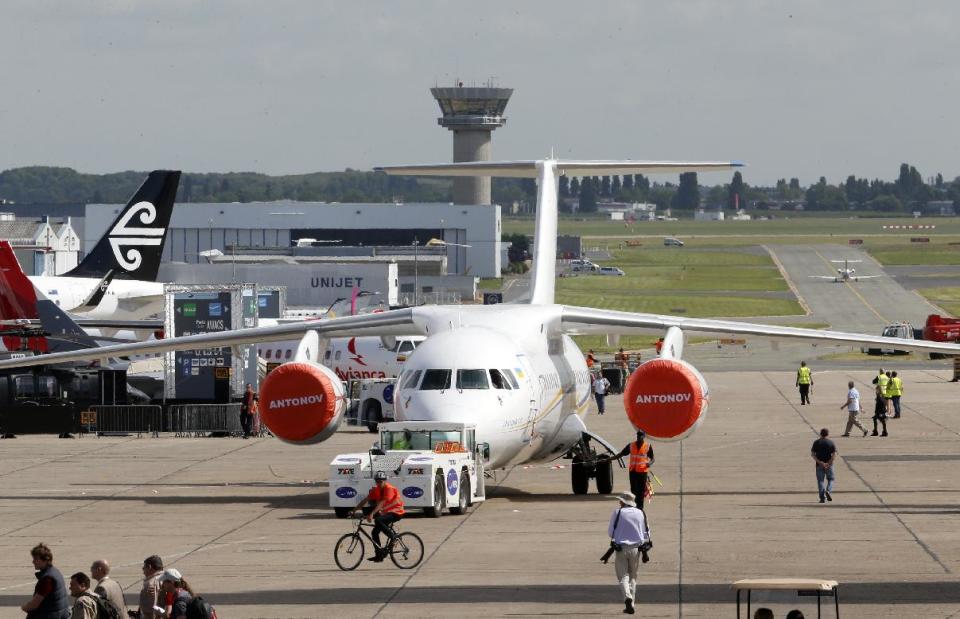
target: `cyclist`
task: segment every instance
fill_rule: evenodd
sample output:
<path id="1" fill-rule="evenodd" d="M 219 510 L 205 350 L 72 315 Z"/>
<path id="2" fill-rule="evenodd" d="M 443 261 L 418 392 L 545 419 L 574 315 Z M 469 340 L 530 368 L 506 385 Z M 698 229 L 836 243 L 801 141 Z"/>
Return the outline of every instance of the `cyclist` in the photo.
<path id="1" fill-rule="evenodd" d="M 405 514 L 403 502 L 400 493 L 396 487 L 387 482 L 387 474 L 383 471 L 379 471 L 374 474 L 375 485 L 368 494 L 354 509 L 352 513 L 370 503 L 370 507 L 362 509 L 368 521 L 375 521 L 373 539 L 376 546 L 376 555 L 367 560 L 375 562 L 381 562 L 387 557 L 387 552 L 381 544 L 380 539 L 381 532 L 387 535 L 390 541 L 393 542 L 394 534 L 391 525 L 401 519 Z"/>

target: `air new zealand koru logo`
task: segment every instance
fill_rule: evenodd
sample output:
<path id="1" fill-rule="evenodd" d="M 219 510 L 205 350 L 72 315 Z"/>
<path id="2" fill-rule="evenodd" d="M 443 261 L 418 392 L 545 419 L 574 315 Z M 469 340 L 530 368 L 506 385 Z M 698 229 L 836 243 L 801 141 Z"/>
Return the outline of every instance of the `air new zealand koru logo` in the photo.
<path id="1" fill-rule="evenodd" d="M 142 265 L 143 257 L 139 247 L 158 246 L 162 243 L 165 228 L 157 228 L 130 226 L 131 221 L 135 216 L 139 216 L 139 223 L 146 225 L 152 224 L 157 218 L 156 208 L 151 202 L 141 201 L 132 206 L 121 218 L 110 232 L 109 239 L 114 257 L 122 268 L 127 271 L 135 271 Z"/>

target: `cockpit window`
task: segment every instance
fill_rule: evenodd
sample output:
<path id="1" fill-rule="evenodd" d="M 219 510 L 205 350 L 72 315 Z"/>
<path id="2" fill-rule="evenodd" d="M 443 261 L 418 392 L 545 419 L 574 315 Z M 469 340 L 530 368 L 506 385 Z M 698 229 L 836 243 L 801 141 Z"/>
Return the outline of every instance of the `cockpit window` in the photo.
<path id="1" fill-rule="evenodd" d="M 419 390 L 444 390 L 450 388 L 452 370 L 448 369 L 429 369 L 424 372 L 424 378 Z"/>
<path id="2" fill-rule="evenodd" d="M 502 373 L 506 376 L 510 383 L 513 389 L 519 389 L 519 385 L 512 371 L 508 369 L 501 369 Z"/>
<path id="3" fill-rule="evenodd" d="M 403 379 L 401 383 L 400 389 L 415 388 L 423 371 L 419 370 L 412 370 L 404 373 Z"/>
<path id="4" fill-rule="evenodd" d="M 494 369 L 489 369 L 491 382 L 494 389 L 509 390 L 511 386 L 507 378 L 502 374 L 500 370 Z"/>
<path id="5" fill-rule="evenodd" d="M 489 389 L 489 385 L 486 370 L 482 369 L 462 369 L 457 371 L 457 389 Z"/>

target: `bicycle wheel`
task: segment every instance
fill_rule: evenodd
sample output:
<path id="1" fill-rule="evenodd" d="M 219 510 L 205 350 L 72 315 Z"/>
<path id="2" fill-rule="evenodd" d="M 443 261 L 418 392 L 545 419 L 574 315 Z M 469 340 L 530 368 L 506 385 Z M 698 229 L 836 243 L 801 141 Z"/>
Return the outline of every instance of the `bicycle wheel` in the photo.
<path id="1" fill-rule="evenodd" d="M 415 533 L 409 532 L 405 532 L 398 535 L 391 548 L 390 555 L 393 562 L 399 569 L 411 569 L 419 565 L 422 560 L 424 549 L 422 540 Z"/>
<path id="2" fill-rule="evenodd" d="M 341 536 L 335 546 L 334 556 L 336 564 L 341 570 L 348 571 L 356 569 L 364 558 L 365 550 L 364 544 L 361 536 L 357 533 L 352 533 Z"/>

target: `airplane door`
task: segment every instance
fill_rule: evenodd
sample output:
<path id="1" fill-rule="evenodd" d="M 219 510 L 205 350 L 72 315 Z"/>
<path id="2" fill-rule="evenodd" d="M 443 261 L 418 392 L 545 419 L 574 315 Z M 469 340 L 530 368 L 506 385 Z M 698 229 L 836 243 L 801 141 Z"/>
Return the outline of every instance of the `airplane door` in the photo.
<path id="1" fill-rule="evenodd" d="M 529 443 L 532 438 L 535 421 L 539 412 L 539 404 L 541 397 L 542 386 L 534 376 L 532 371 L 532 367 L 525 355 L 520 354 L 516 356 L 522 370 L 522 375 L 517 377 L 525 382 L 530 396 L 527 413 L 527 422 L 525 425 L 522 440 L 525 443 Z"/>

